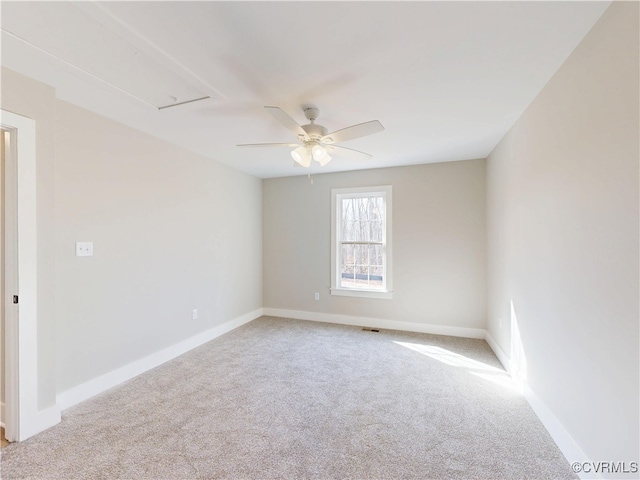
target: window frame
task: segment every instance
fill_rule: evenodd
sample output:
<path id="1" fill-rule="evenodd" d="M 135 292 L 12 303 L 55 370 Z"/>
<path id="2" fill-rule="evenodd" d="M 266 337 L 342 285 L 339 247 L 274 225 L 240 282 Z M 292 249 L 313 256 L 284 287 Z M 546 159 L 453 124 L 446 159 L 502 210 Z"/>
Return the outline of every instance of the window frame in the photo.
<path id="1" fill-rule="evenodd" d="M 392 185 L 379 186 L 339 188 L 331 189 L 331 295 L 371 298 L 388 299 L 393 299 L 392 277 Z M 357 198 L 367 196 L 382 196 L 384 200 L 384 213 L 383 220 L 384 232 L 382 245 L 383 249 L 383 270 L 384 290 L 360 288 L 349 288 L 341 287 L 339 282 L 341 255 L 341 242 L 340 238 L 342 225 L 342 218 L 341 199 L 346 198 Z"/>

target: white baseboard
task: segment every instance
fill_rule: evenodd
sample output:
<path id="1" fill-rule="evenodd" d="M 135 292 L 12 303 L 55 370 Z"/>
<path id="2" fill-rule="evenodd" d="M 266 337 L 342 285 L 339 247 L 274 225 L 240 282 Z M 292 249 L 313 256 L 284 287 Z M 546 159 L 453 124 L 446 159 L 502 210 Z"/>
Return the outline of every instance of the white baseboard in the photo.
<path id="1" fill-rule="evenodd" d="M 25 423 L 20 426 L 19 436 L 20 442 L 47 429 L 61 422 L 61 410 L 57 404 L 38 411 L 36 416 L 30 417 Z"/>
<path id="2" fill-rule="evenodd" d="M 485 339 L 486 330 L 482 329 L 426 324 L 356 316 L 292 310 L 271 308 L 264 307 L 263 311 L 265 315 L 288 318 L 346 325 L 359 326 L 433 334 L 480 339 Z"/>
<path id="3" fill-rule="evenodd" d="M 582 464 L 591 462 L 589 459 L 562 424 L 553 413 L 546 405 L 533 391 L 527 384 L 523 384 L 523 393 L 526 399 L 561 451 L 567 460 L 571 463 L 578 462 Z M 578 475 L 583 479 L 597 479 L 602 477 L 594 472 L 588 474 L 582 472 Z"/>
<path id="4" fill-rule="evenodd" d="M 17 440 L 22 441 L 55 425 L 61 421 L 61 412 L 58 405 L 54 405 L 38 412 L 34 415 L 29 416 L 20 426 L 17 437 L 11 441 Z M 7 428 L 4 421 L 6 412 L 6 405 L 4 402 L 0 402 L 0 427 Z"/>
<path id="5" fill-rule="evenodd" d="M 263 309 L 260 308 L 229 321 L 225 322 L 210 329 L 150 355 L 58 394 L 56 398 L 57 404 L 62 410 L 66 409 L 120 384 L 158 366 L 210 341 L 259 317 L 263 314 Z"/>
<path id="6" fill-rule="evenodd" d="M 486 330 L 482 329 L 424 324 L 366 317 L 270 308 L 260 308 L 155 353 L 57 395 L 57 405 L 41 412 L 30 430 L 32 435 L 52 426 L 60 421 L 60 411 L 66 409 L 160 365 L 251 321 L 263 315 L 355 326 L 359 326 L 479 339 L 485 339 L 507 371 L 509 371 L 510 359 Z M 527 385 L 524 385 L 524 396 L 553 439 L 569 462 L 589 462 L 587 457 L 557 418 Z M 581 479 L 600 478 L 592 474 L 588 475 L 580 474 Z"/>
<path id="7" fill-rule="evenodd" d="M 554 414 L 526 383 L 521 384 L 523 395 L 535 413 L 569 463 L 578 462 L 582 464 L 590 462 L 588 458 Z M 493 338 L 487 330 L 485 339 L 507 371 L 511 373 L 511 364 L 510 359 Z M 594 473 L 587 474 L 580 471 L 579 476 L 583 479 L 597 479 L 601 477 Z"/>
<path id="8" fill-rule="evenodd" d="M 18 427 L 18 431 L 11 435 L 10 441 L 23 441 L 61 422 L 61 411 L 57 404 L 39 411 L 33 414 L 26 416 Z M 6 406 L 5 402 L 0 402 L 0 427 L 6 428 L 5 422 Z M 10 436 L 5 432 L 6 438 Z"/>
<path id="9" fill-rule="evenodd" d="M 506 354 L 500 347 L 497 342 L 496 342 L 488 331 L 486 331 L 485 339 L 507 372 L 511 373 L 510 357 L 506 355 Z"/>

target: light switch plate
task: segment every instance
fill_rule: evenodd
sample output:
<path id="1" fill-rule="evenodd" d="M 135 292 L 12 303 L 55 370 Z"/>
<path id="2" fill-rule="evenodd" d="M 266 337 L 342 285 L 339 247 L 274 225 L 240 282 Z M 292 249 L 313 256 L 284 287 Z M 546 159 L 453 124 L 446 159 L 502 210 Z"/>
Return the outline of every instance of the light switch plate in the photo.
<path id="1" fill-rule="evenodd" d="M 76 256 L 80 257 L 81 256 L 93 256 L 93 242 L 76 242 Z"/>

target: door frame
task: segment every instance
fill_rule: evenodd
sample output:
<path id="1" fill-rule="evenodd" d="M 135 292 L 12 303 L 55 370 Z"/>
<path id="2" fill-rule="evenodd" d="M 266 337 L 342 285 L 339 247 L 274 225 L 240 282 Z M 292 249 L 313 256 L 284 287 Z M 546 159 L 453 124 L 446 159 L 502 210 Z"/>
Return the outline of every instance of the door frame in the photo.
<path id="1" fill-rule="evenodd" d="M 0 109 L 0 124 L 3 129 L 11 132 L 11 149 L 5 157 L 5 202 L 5 221 L 3 226 L 5 233 L 5 292 L 2 292 L 5 302 L 5 343 L 4 347 L 5 365 L 5 435 L 10 442 L 24 440 L 39 430 L 37 347 L 37 242 L 36 203 L 36 122 L 32 119 Z M 13 295 L 19 295 L 19 305 L 13 305 Z M 17 280 L 17 291 L 14 286 Z"/>

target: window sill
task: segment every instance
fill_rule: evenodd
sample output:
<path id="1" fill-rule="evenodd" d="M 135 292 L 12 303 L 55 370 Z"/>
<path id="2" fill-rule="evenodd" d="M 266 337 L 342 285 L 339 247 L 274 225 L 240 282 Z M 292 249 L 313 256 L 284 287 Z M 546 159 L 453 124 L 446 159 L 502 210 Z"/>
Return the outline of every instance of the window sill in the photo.
<path id="1" fill-rule="evenodd" d="M 393 291 L 370 291 L 350 289 L 342 289 L 332 288 L 330 291 L 331 295 L 355 297 L 368 298 L 389 299 L 393 298 Z"/>

